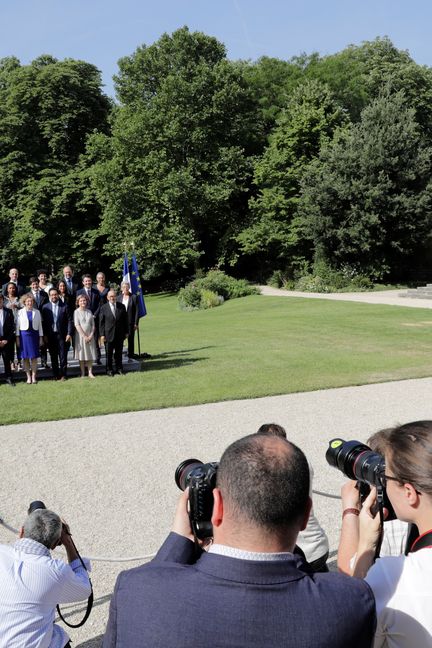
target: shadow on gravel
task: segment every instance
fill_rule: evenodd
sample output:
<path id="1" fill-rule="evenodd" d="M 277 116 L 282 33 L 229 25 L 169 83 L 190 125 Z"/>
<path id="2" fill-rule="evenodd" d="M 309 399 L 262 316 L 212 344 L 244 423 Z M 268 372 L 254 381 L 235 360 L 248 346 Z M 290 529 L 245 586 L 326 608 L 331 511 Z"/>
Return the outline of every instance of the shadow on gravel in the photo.
<path id="1" fill-rule="evenodd" d="M 103 645 L 102 644 L 103 635 L 99 635 L 98 637 L 95 637 L 84 642 L 76 645 L 76 648 L 99 648 Z"/>

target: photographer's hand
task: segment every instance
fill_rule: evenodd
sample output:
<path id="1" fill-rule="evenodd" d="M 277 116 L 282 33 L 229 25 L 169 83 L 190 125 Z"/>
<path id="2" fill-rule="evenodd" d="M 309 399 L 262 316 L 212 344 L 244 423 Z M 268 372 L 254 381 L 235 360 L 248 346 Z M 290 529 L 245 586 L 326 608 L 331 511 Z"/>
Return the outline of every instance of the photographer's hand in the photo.
<path id="1" fill-rule="evenodd" d="M 60 543 L 64 546 L 67 554 L 68 562 L 70 563 L 77 559 L 78 559 L 78 554 L 74 545 L 71 535 L 69 525 L 62 519 L 62 531 L 60 539 Z"/>
<path id="2" fill-rule="evenodd" d="M 187 488 L 181 495 L 178 501 L 172 529 L 172 531 L 193 541 L 194 541 L 194 538 L 191 527 L 188 512 L 188 508 L 189 488 Z"/>
<path id="3" fill-rule="evenodd" d="M 353 573 L 354 577 L 364 578 L 374 562 L 376 548 L 379 542 L 381 533 L 381 524 L 379 510 L 373 515 L 372 508 L 376 502 L 376 488 L 372 487 L 367 499 L 363 502 L 363 506 L 359 516 L 359 544 L 356 562 Z"/>

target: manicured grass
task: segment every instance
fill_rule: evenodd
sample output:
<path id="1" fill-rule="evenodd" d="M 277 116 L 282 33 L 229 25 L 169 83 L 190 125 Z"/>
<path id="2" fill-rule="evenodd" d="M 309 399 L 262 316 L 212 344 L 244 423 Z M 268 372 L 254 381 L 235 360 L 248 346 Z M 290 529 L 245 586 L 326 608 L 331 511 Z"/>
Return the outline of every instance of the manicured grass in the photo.
<path id="1" fill-rule="evenodd" d="M 187 312 L 177 310 L 176 296 L 162 294 L 148 297 L 146 301 L 149 315 L 141 321 L 141 348 L 153 356 L 143 363 L 143 372 L 113 377 L 98 377 L 95 381 L 72 379 L 64 383 L 40 382 L 34 387 L 19 383 L 15 389 L 0 385 L 1 424 L 86 416 L 106 413 L 184 405 L 238 398 L 247 398 L 432 375 L 432 313 L 428 310 L 333 301 L 255 296 L 229 301 L 214 310 Z"/>

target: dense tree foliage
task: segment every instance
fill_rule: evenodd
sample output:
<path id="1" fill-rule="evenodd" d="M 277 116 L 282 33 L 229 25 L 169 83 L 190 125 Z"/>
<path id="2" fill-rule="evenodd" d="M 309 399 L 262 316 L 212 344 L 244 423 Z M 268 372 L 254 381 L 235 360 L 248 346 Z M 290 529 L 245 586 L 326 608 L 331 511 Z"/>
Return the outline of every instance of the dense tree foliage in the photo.
<path id="1" fill-rule="evenodd" d="M 82 61 L 66 60 L 61 62 L 49 56 L 42 56 L 24 67 L 14 58 L 3 59 L 0 64 L 0 264 L 5 268 L 12 263 L 25 271 L 34 271 L 35 259 L 53 269 L 66 260 L 79 263 L 83 258 L 91 260 L 98 255 L 92 230 L 98 229 L 100 209 L 94 195 L 84 155 L 87 135 L 98 128 L 106 132 L 110 103 L 102 93 L 100 75 L 95 67 Z"/>
<path id="2" fill-rule="evenodd" d="M 294 90 L 286 108 L 282 112 L 270 137 L 268 146 L 261 157 L 256 161 L 254 181 L 260 192 L 250 202 L 252 221 L 238 236 L 242 251 L 246 254 L 256 254 L 262 263 L 269 269 L 278 267 L 278 262 L 283 267 L 302 260 L 307 252 L 299 225 L 297 207 L 301 181 L 309 162 L 318 155 L 320 148 L 332 138 L 334 130 L 346 123 L 346 118 L 342 109 L 334 100 L 327 86 L 317 81 L 306 81 Z"/>
<path id="3" fill-rule="evenodd" d="M 344 131 L 323 148 L 319 157 L 310 166 L 303 179 L 303 193 L 299 211 L 303 218 L 303 227 L 313 240 L 317 259 L 339 268 L 343 266 L 379 279 L 400 265 L 422 245 L 432 226 L 432 147 L 425 142 L 415 118 L 415 110 L 408 107 L 403 92 L 392 95 L 384 94 L 363 110 L 359 123 Z"/>
<path id="4" fill-rule="evenodd" d="M 124 242 L 133 242 L 145 277 L 156 279 L 172 274 L 180 276 L 216 266 L 255 279 L 267 279 L 274 270 L 289 278 L 319 265 L 322 277 L 341 270 L 373 278 L 402 276 L 430 241 L 431 223 L 432 70 L 413 61 L 408 52 L 398 50 L 388 38 L 378 38 L 324 57 L 314 53 L 283 60 L 264 56 L 256 61 L 228 61 L 224 45 L 214 38 L 184 27 L 121 59 L 115 81 L 118 103 L 110 102 L 101 90 L 100 72 L 89 63 L 45 55 L 24 66 L 13 56 L 0 61 L 0 269 L 3 273 L 14 263 L 26 274 L 34 271 L 36 262 L 55 271 L 66 261 L 93 270 L 105 255 L 103 264 L 119 270 Z"/>
<path id="5" fill-rule="evenodd" d="M 233 253 L 234 237 L 241 228 L 247 208 L 247 196 L 252 166 L 250 156 L 255 153 L 261 136 L 255 104 L 239 67 L 227 61 L 224 47 L 215 39 L 183 28 L 170 35 L 164 34 L 155 45 L 141 47 L 131 56 L 121 60 L 116 85 L 121 105 L 114 115 L 112 137 L 107 147 L 107 158 L 98 165 L 95 175 L 99 198 L 104 206 L 103 227 L 109 238 L 109 248 L 112 253 L 119 252 L 119 240 L 133 240 L 149 277 L 202 264 L 206 266 L 225 260 Z"/>

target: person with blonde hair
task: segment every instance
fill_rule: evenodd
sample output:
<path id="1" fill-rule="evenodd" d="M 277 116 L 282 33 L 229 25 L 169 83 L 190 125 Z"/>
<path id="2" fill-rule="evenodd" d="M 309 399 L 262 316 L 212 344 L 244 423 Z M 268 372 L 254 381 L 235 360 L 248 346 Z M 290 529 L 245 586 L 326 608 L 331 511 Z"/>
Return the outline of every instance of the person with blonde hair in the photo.
<path id="1" fill-rule="evenodd" d="M 24 306 L 18 312 L 17 326 L 16 331 L 16 343 L 19 348 L 24 370 L 27 377 L 27 384 L 37 384 L 37 360 L 40 356 L 40 348 L 43 343 L 43 331 L 41 313 L 36 307 L 35 301 L 32 293 L 27 293 L 21 297 L 21 302 Z"/>

